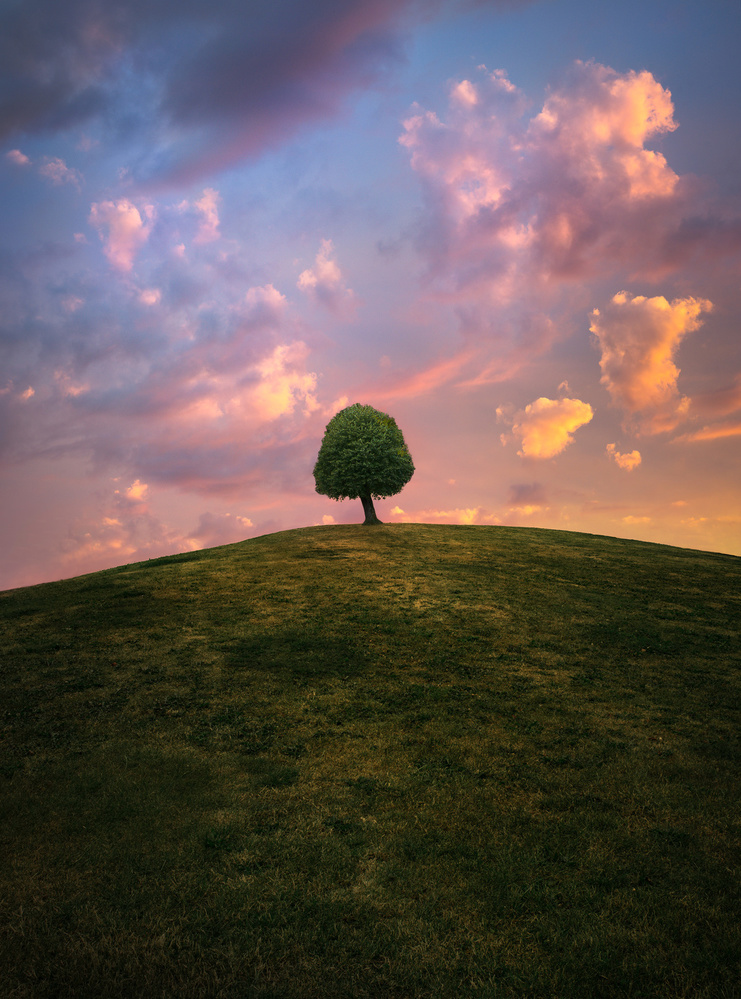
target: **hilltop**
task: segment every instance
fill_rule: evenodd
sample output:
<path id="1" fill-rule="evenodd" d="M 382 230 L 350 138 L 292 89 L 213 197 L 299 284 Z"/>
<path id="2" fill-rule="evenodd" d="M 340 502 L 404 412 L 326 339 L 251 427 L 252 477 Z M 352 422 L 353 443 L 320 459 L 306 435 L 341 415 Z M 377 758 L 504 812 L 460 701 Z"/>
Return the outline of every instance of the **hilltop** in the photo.
<path id="1" fill-rule="evenodd" d="M 0 722 L 0 992 L 14 996 L 377 997 L 731 996 L 740 977 L 739 758 L 741 558 L 641 542 L 543 529 L 408 524 L 305 528 L 0 594 Z"/>

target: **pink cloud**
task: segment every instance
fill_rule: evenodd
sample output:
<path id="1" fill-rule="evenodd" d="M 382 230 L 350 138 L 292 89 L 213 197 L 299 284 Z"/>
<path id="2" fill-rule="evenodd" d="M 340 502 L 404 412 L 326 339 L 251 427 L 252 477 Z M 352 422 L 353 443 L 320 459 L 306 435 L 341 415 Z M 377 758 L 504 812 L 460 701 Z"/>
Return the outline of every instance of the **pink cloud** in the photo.
<path id="1" fill-rule="evenodd" d="M 438 361 L 413 373 L 403 374 L 395 380 L 385 380 L 382 385 L 368 386 L 367 390 L 378 400 L 398 398 L 410 398 L 428 393 L 459 376 L 461 369 L 477 355 L 473 349 L 465 349 L 455 356 Z"/>
<path id="2" fill-rule="evenodd" d="M 285 296 L 271 284 L 248 289 L 244 301 L 245 306 L 244 319 L 246 324 L 249 328 L 268 327 L 278 327 L 283 319 L 287 305 Z"/>
<path id="3" fill-rule="evenodd" d="M 601 353 L 600 366 L 602 371 L 601 382 L 607 389 L 614 403 L 630 417 L 635 417 L 636 431 L 652 434 L 671 430 L 686 417 L 690 402 L 679 394 L 677 381 L 680 371 L 674 363 L 674 356 L 683 338 L 701 325 L 700 313 L 712 310 L 712 303 L 704 299 L 686 298 L 669 301 L 664 297 L 631 296 L 629 292 L 620 292 L 614 296 L 606 308 L 593 310 L 590 331 L 595 334 Z"/>
<path id="4" fill-rule="evenodd" d="M 203 513 L 193 531 L 184 531 L 164 523 L 153 513 L 148 500 L 149 486 L 138 479 L 128 487 L 116 489 L 107 495 L 101 495 L 97 503 L 86 510 L 71 527 L 65 540 L 61 545 L 61 571 L 72 572 L 94 571 L 102 567 L 235 542 L 253 534 L 255 525 L 249 517 L 230 513 L 221 514 Z"/>
<path id="5" fill-rule="evenodd" d="M 5 156 L 8 161 L 19 166 L 25 166 L 30 165 L 31 161 L 28 156 L 24 154 L 18 149 L 14 149 L 7 152 Z"/>
<path id="6" fill-rule="evenodd" d="M 675 191 L 678 177 L 668 166 L 663 155 L 644 148 L 645 142 L 654 136 L 677 128 L 670 92 L 662 87 L 648 71 L 619 74 L 607 67 L 594 63 L 577 62 L 565 87 L 549 94 L 540 113 L 530 122 L 529 135 L 536 145 L 549 145 L 557 156 L 567 159 L 571 175 L 581 175 L 587 182 L 610 183 L 620 187 L 623 197 L 631 200 L 670 195 Z"/>
<path id="7" fill-rule="evenodd" d="M 62 560 L 68 572 L 93 571 L 100 567 L 147 558 L 175 550 L 182 550 L 182 542 L 178 535 L 160 521 L 152 512 L 146 500 L 149 485 L 137 480 L 128 487 L 117 489 L 106 497 L 101 497 L 98 508 L 85 511 L 70 529 L 66 540 L 61 544 Z"/>
<path id="8" fill-rule="evenodd" d="M 154 288 L 148 288 L 142 290 L 139 294 L 139 300 L 143 305 L 152 306 L 159 304 L 162 298 L 162 293 L 160 289 Z"/>
<path id="9" fill-rule="evenodd" d="M 512 423 L 512 437 L 520 439 L 521 447 L 517 452 L 520 457 L 543 459 L 551 458 L 561 453 L 573 440 L 573 432 L 593 419 L 593 411 L 590 405 L 577 399 L 564 398 L 557 400 L 540 397 L 514 416 Z M 504 411 L 501 407 L 496 413 L 500 418 L 504 418 Z M 502 443 L 508 443 L 508 435 L 502 435 Z"/>
<path id="10" fill-rule="evenodd" d="M 422 181 L 427 203 L 426 215 L 417 232 L 417 245 L 429 262 L 428 293 L 464 309 L 473 326 L 484 332 L 484 317 L 494 310 L 503 321 L 494 324 L 499 338 L 513 325 L 503 311 L 527 300 L 535 322 L 538 302 L 548 302 L 562 284 L 625 271 L 653 279 L 676 268 L 702 247 L 707 256 L 731 252 L 741 247 L 741 223 L 721 219 L 699 200 L 695 182 L 675 174 L 663 154 L 647 145 L 677 127 L 671 95 L 648 71 L 621 73 L 595 62 L 576 62 L 560 83 L 547 94 L 540 110 L 528 119 L 526 100 L 501 70 L 452 84 L 447 116 L 415 107 L 399 140 L 410 152 L 411 165 Z"/>
<path id="11" fill-rule="evenodd" d="M 193 241 L 197 244 L 202 244 L 212 242 L 220 238 L 218 206 L 221 200 L 219 193 L 214 188 L 206 188 L 200 200 L 194 203 L 202 218 L 198 233 Z"/>
<path id="12" fill-rule="evenodd" d="M 78 170 L 68 167 L 62 159 L 46 157 L 44 163 L 39 168 L 39 173 L 46 178 L 52 181 L 53 184 L 58 186 L 67 183 L 71 184 L 79 190 L 82 183 L 82 176 Z"/>
<path id="13" fill-rule="evenodd" d="M 322 304 L 332 312 L 348 317 L 354 314 L 357 304 L 353 291 L 345 285 L 341 271 L 333 254 L 333 242 L 328 239 L 323 239 L 313 267 L 305 270 L 299 276 L 297 287 L 306 293 L 312 301 Z"/>
<path id="14" fill-rule="evenodd" d="M 199 521 L 195 529 L 189 533 L 188 538 L 193 543 L 193 547 L 202 548 L 209 548 L 221 545 L 233 543 L 244 539 L 255 526 L 250 518 L 229 513 L 217 515 L 207 512 L 200 516 Z"/>
<path id="15" fill-rule="evenodd" d="M 122 199 L 116 202 L 109 201 L 92 204 L 89 218 L 90 224 L 99 230 L 101 238 L 105 240 L 104 252 L 113 266 L 126 273 L 132 270 L 135 256 L 147 242 L 150 234 L 155 216 L 155 211 L 153 205 L 145 205 L 142 210 L 144 218 L 137 207 L 127 199 Z"/>

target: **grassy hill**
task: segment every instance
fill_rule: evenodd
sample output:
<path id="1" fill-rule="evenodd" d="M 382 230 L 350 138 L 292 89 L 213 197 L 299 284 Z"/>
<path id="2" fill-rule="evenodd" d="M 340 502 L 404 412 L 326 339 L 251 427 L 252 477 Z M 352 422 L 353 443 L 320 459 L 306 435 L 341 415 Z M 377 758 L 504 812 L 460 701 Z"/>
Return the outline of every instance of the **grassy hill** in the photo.
<path id="1" fill-rule="evenodd" d="M 0 594 L 0 993 L 3 997 L 336 998 L 456 997 L 730 999 L 741 995 L 741 784 L 739 766 L 741 558 L 611 538 L 536 529 L 412 524 L 305 528 Z"/>

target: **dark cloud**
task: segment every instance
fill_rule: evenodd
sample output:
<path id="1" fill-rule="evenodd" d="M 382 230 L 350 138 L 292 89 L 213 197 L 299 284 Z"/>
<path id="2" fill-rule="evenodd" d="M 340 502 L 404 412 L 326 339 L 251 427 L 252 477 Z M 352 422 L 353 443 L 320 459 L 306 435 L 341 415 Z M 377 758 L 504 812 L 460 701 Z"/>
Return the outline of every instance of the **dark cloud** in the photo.
<path id="1" fill-rule="evenodd" d="M 147 169 L 188 180 L 252 154 L 293 134 L 301 125 L 337 113 L 349 91 L 372 84 L 401 59 L 403 20 L 427 16 L 441 4 L 435 0 L 276 0 L 241 0 L 64 0 L 22 0 L 6 9 L 0 20 L 0 139 L 19 133 L 66 129 L 105 114 L 111 119 L 131 115 L 132 88 L 140 87 L 143 105 L 133 116 L 144 129 L 143 115 L 169 125 L 168 141 L 174 144 L 166 159 L 151 158 Z M 211 138 L 204 154 L 204 136 Z"/>
<path id="2" fill-rule="evenodd" d="M 545 505 L 547 501 L 544 487 L 539 483 L 511 484 L 509 491 L 509 505 L 514 506 Z"/>
<path id="3" fill-rule="evenodd" d="M 19 131 L 36 131 L 64 129 L 88 119 L 103 109 L 105 102 L 103 83 L 107 64 L 114 56 L 120 31 L 112 32 L 116 3 L 100 10 L 101 17 L 96 16 L 95 5 L 87 0 L 70 0 L 62 5 L 50 0 L 22 0 L 6 7 L 0 20 L 0 139 Z"/>

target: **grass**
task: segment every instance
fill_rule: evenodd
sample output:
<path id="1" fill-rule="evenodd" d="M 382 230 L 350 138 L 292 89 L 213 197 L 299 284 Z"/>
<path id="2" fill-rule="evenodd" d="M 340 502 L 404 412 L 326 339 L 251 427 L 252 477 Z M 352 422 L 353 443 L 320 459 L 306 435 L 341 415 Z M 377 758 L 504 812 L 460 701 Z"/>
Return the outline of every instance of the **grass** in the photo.
<path id="1" fill-rule="evenodd" d="M 414 999 L 597 999 L 730 999 L 741 995 L 741 825 L 739 757 L 741 558 L 560 531 L 475 526 L 383 525 L 300 529 L 0 594 L 0 994 L 5 999 L 84 997 Z"/>

